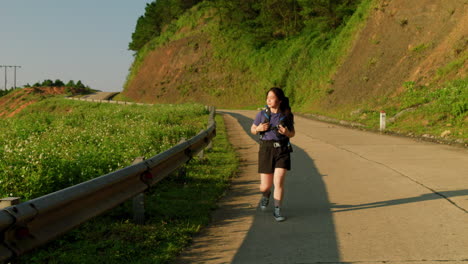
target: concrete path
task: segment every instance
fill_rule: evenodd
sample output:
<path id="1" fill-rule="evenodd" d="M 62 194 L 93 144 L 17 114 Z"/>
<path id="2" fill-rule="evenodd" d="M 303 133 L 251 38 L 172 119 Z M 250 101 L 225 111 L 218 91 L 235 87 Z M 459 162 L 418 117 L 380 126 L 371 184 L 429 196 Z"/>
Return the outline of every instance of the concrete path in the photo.
<path id="1" fill-rule="evenodd" d="M 248 133 L 255 111 L 224 111 L 230 138 L 241 156 L 243 163 L 240 177 L 233 182 L 233 190 L 221 203 L 221 210 L 215 213 L 213 225 L 205 229 L 200 237 L 195 238 L 193 246 L 183 254 L 177 263 L 380 263 L 468 263 L 468 153 L 466 149 L 415 141 L 411 139 L 395 137 L 360 131 L 296 117 L 296 136 L 292 141 L 294 147 L 292 169 L 287 176 L 284 212 L 288 217 L 287 221 L 277 224 L 272 217 L 272 208 L 264 212 L 258 209 L 258 176 L 256 172 L 257 147 L 253 138 Z"/>

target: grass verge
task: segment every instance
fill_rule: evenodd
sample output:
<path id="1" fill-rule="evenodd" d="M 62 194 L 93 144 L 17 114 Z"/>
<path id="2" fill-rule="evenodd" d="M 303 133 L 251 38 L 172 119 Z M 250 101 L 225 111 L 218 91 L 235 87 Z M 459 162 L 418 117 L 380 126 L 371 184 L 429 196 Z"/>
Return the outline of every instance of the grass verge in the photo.
<path id="1" fill-rule="evenodd" d="M 323 115 L 331 116 L 339 121 L 342 120 L 361 124 L 363 128 L 375 131 L 379 130 L 380 122 L 380 111 L 385 110 L 387 119 L 386 132 L 420 138 L 425 138 L 431 141 L 447 144 L 454 144 L 467 146 L 468 123 L 468 79 L 464 78 L 451 81 L 447 81 L 439 86 L 433 85 L 430 86 L 418 85 L 414 82 L 405 82 L 403 85 L 404 89 L 398 96 L 382 98 L 378 98 L 361 105 L 359 109 L 349 112 L 349 109 Z"/>

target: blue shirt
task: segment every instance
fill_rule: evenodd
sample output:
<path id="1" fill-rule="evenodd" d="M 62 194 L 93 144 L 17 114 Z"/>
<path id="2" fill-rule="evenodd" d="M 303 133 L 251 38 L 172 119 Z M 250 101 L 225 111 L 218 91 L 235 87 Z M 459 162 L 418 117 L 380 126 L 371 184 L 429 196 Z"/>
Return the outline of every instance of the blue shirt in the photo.
<path id="1" fill-rule="evenodd" d="M 263 136 L 261 140 L 274 140 L 276 141 L 283 140 L 288 137 L 278 134 L 273 128 L 277 127 L 280 123 L 280 119 L 283 115 L 280 113 L 271 113 L 270 122 L 270 130 L 266 131 Z M 268 122 L 266 117 L 264 116 L 263 111 L 262 111 L 257 114 L 253 123 L 253 124 L 257 126 L 261 124 L 261 123 Z M 293 127 L 289 127 L 287 128 L 290 130 L 294 129 Z M 292 126 L 292 120 L 289 122 Z M 292 118 L 292 114 L 291 113 L 291 118 Z"/>

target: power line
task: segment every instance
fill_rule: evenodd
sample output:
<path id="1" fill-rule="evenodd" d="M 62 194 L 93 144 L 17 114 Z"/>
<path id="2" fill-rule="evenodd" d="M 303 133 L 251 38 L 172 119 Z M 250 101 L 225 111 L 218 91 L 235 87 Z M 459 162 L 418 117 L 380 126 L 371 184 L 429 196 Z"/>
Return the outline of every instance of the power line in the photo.
<path id="1" fill-rule="evenodd" d="M 0 68 L 4 68 L 5 70 L 4 86 L 5 92 L 7 89 L 7 68 L 14 68 L 14 88 L 16 88 L 16 70 L 17 68 L 21 68 L 21 66 L 13 65 L 0 65 Z"/>

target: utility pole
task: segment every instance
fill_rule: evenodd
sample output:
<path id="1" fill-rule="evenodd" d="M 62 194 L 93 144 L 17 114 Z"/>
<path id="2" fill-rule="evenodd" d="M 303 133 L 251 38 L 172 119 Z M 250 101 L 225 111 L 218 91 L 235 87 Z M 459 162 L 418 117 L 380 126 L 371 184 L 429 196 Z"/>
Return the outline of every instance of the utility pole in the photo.
<path id="1" fill-rule="evenodd" d="M 7 66 L 0 65 L 0 68 L 4 67 L 5 71 L 4 80 L 4 89 L 6 92 L 7 88 Z"/>
<path id="2" fill-rule="evenodd" d="M 16 86 L 16 70 L 17 68 L 21 68 L 21 66 L 9 66 L 14 68 L 14 89 L 18 88 Z"/>
<path id="3" fill-rule="evenodd" d="M 10 68 L 14 68 L 14 88 L 16 88 L 16 70 L 17 68 L 21 68 L 21 66 L 13 65 L 0 65 L 0 69 L 1 68 L 3 67 L 5 70 L 4 85 L 4 89 L 6 92 L 7 88 L 7 70 L 8 66 Z"/>

